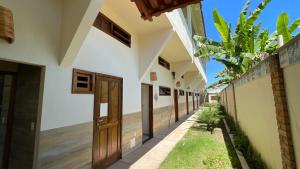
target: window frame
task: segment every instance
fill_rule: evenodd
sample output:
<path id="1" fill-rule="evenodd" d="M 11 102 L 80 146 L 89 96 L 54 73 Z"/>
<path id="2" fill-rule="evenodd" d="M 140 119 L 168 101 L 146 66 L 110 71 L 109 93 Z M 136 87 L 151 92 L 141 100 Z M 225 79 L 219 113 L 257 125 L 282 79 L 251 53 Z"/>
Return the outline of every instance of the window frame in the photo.
<path id="1" fill-rule="evenodd" d="M 72 89 L 71 93 L 74 94 L 93 94 L 95 90 L 95 74 L 96 73 L 83 70 L 73 68 L 72 79 Z M 87 82 L 82 81 L 80 82 L 79 82 L 78 77 L 80 77 L 80 75 L 82 75 L 87 78 Z M 86 88 L 82 87 L 78 87 L 78 85 L 79 83 L 83 84 L 87 84 L 87 86 Z"/>
<path id="2" fill-rule="evenodd" d="M 160 86 L 159 87 L 159 96 L 171 96 L 171 92 L 172 94 L 171 89 L 170 87 Z M 166 92 L 162 93 L 162 90 L 169 90 Z"/>
<path id="3" fill-rule="evenodd" d="M 127 31 L 117 24 L 110 19 L 102 13 L 100 11 L 97 17 L 94 22 L 93 26 L 104 32 L 112 37 L 130 48 L 131 48 L 131 34 L 127 32 Z M 104 22 L 108 22 L 110 25 L 110 29 L 108 30 L 104 29 L 103 24 Z M 119 31 L 116 31 L 117 30 Z"/>

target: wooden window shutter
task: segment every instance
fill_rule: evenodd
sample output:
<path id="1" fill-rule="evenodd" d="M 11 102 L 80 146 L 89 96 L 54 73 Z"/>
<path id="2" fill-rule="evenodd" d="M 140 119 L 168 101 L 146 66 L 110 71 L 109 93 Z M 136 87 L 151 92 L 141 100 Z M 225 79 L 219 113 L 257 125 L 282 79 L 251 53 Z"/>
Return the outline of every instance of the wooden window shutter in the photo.
<path id="1" fill-rule="evenodd" d="M 73 73 L 72 88 L 72 93 L 75 94 L 90 94 L 94 93 L 95 85 L 95 73 L 81 70 L 77 69 L 73 69 Z"/>
<path id="2" fill-rule="evenodd" d="M 100 13 L 99 13 L 95 21 L 94 22 L 94 26 L 100 30 L 101 30 L 119 41 L 125 45 L 129 47 L 131 47 L 131 35 L 126 31 L 106 16 L 104 14 Z"/>

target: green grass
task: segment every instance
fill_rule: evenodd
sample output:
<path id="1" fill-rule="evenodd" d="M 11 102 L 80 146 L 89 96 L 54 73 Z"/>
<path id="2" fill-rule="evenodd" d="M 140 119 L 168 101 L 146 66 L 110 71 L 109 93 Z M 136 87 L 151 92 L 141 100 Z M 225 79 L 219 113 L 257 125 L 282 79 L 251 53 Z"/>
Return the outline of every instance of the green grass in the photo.
<path id="1" fill-rule="evenodd" d="M 213 135 L 199 127 L 192 127 L 178 144 L 174 148 L 169 154 L 167 158 L 163 162 L 159 168 L 160 169 L 227 169 L 238 168 L 239 164 L 237 159 L 231 146 L 226 145 L 224 141 L 221 129 L 216 129 Z M 229 151 L 227 150 L 227 146 L 229 147 Z"/>

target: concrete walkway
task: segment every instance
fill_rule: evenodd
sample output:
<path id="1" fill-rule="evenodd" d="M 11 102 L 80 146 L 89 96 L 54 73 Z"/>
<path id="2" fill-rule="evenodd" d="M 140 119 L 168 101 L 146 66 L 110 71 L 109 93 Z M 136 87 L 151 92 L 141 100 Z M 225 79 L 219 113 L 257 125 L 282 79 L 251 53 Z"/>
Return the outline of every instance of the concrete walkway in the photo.
<path id="1" fill-rule="evenodd" d="M 161 163 L 162 163 L 169 153 L 174 147 L 182 138 L 188 130 L 192 125 L 197 117 L 196 112 L 191 115 L 186 117 L 163 131 L 159 133 L 153 138 L 138 148 L 134 151 L 126 155 L 120 160 L 114 164 L 107 169 L 155 169 L 159 167 Z"/>

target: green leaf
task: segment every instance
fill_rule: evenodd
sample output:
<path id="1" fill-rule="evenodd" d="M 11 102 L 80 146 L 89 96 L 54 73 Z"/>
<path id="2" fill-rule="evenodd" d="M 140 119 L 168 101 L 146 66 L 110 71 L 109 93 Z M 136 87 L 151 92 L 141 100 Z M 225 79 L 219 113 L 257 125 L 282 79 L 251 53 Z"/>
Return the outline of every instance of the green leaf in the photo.
<path id="1" fill-rule="evenodd" d="M 229 38 L 228 36 L 230 35 L 229 28 L 225 20 L 219 13 L 217 10 L 218 9 L 213 9 L 213 11 L 214 23 L 220 35 L 223 42 L 226 43 L 227 43 Z"/>
<path id="2" fill-rule="evenodd" d="M 271 1 L 272 0 L 264 0 L 264 1 L 260 3 L 257 7 L 250 15 L 247 20 L 247 25 L 253 25 L 255 21 L 256 21 L 263 10 Z"/>
<path id="3" fill-rule="evenodd" d="M 201 43 L 199 44 L 204 44 L 217 46 L 221 47 L 221 44 L 218 42 L 212 40 L 208 38 L 203 36 L 195 35 L 194 38 L 194 40 L 198 42 L 198 44 Z"/>
<path id="4" fill-rule="evenodd" d="M 290 33 L 293 33 L 299 26 L 300 28 L 300 18 L 295 21 L 294 22 L 290 27 L 289 30 Z"/>
<path id="5" fill-rule="evenodd" d="M 257 48 L 260 52 L 264 52 L 265 51 L 268 44 L 269 43 L 271 42 L 268 42 L 269 31 L 267 30 L 263 30 L 259 35 L 257 40 L 256 43 L 256 50 Z"/>
<path id="6" fill-rule="evenodd" d="M 290 33 L 288 28 L 289 18 L 288 14 L 284 12 L 285 13 L 281 13 L 278 17 L 276 26 L 278 34 L 278 35 L 282 35 L 283 37 L 284 43 L 288 42 L 288 41 L 293 38 L 292 37 L 291 33 Z"/>
<path id="7" fill-rule="evenodd" d="M 240 14 L 241 15 L 247 16 L 245 15 L 247 15 L 247 11 L 248 11 L 251 0 L 247 0 Z"/>

